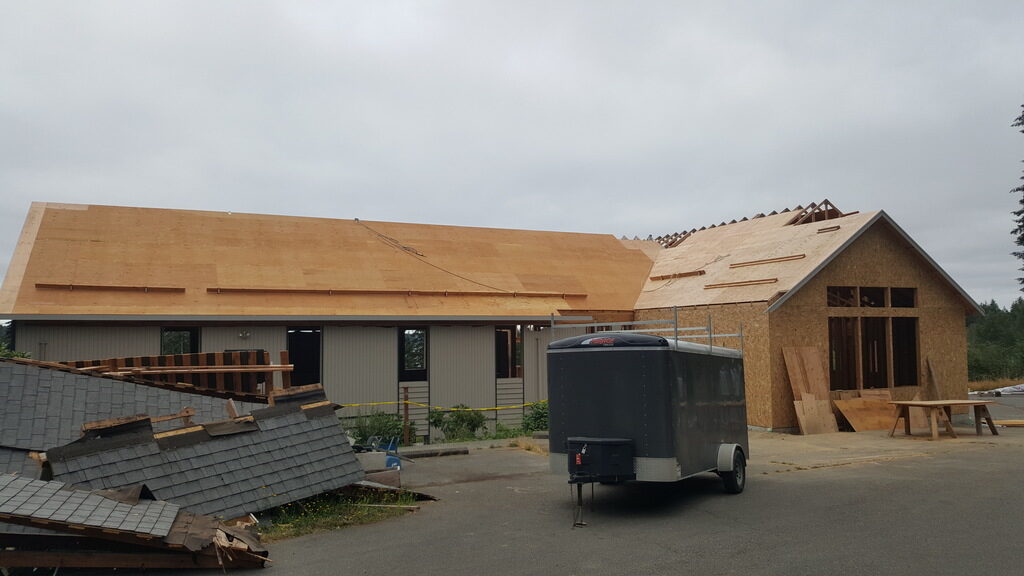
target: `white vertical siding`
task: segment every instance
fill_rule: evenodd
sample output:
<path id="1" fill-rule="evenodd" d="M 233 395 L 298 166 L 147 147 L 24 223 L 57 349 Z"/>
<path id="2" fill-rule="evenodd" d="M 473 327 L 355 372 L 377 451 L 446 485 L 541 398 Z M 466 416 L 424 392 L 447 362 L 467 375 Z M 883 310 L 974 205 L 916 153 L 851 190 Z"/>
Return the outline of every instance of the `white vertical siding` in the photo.
<path id="1" fill-rule="evenodd" d="M 523 334 L 524 346 L 524 389 L 526 402 L 536 402 L 548 399 L 547 386 L 547 362 L 546 353 L 547 345 L 552 341 L 585 333 L 586 329 L 563 329 L 553 330 L 548 326 L 541 330 L 524 330 Z"/>
<path id="2" fill-rule="evenodd" d="M 353 327 L 325 326 L 322 333 L 322 381 L 329 399 L 340 404 L 391 402 L 398 400 L 398 352 L 397 329 L 392 327 Z M 342 410 L 340 416 L 355 416 L 360 411 L 357 407 Z M 394 412 L 396 406 L 387 406 L 382 409 Z M 370 408 L 364 408 L 362 412 L 367 413 Z"/>
<path id="3" fill-rule="evenodd" d="M 88 360 L 149 355 L 156 355 L 160 353 L 160 326 L 135 326 L 117 327 L 95 326 L 39 325 L 16 324 L 16 350 L 29 353 L 33 359 L 48 361 L 61 361 Z"/>
<path id="4" fill-rule="evenodd" d="M 287 335 L 285 326 L 242 326 L 228 327 L 219 326 L 215 327 L 202 327 L 200 337 L 200 352 L 222 352 L 226 350 L 253 349 L 262 349 L 268 352 L 272 364 L 280 364 L 280 352 L 287 349 Z M 282 384 L 281 373 L 274 373 L 274 386 L 279 388 Z M 243 331 L 250 335 L 246 338 L 240 336 Z"/>
<path id="5" fill-rule="evenodd" d="M 493 326 L 474 327 L 458 326 L 432 326 L 428 338 L 429 357 L 428 376 L 430 383 L 431 404 L 446 407 L 461 403 L 473 408 L 493 407 L 495 400 L 495 355 Z M 490 419 L 494 418 L 493 413 L 489 413 Z"/>
<path id="6" fill-rule="evenodd" d="M 520 378 L 509 378 L 507 379 L 498 379 L 496 383 L 496 407 L 509 406 L 513 407 L 496 412 L 498 422 L 509 428 L 515 428 L 521 426 L 524 413 L 522 405 L 524 401 L 524 380 Z"/>

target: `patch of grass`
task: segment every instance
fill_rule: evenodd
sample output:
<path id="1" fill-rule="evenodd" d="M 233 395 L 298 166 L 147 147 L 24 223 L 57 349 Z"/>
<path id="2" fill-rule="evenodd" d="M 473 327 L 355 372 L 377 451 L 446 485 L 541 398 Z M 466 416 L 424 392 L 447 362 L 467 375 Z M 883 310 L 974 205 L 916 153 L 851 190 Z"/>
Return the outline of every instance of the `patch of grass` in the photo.
<path id="1" fill-rule="evenodd" d="M 414 494 L 404 492 L 390 493 L 361 491 L 323 494 L 266 511 L 260 515 L 257 527 L 262 541 L 267 542 L 286 539 L 322 531 L 339 529 L 345 527 L 372 523 L 406 514 L 413 509 L 387 506 L 415 506 Z"/>
<path id="2" fill-rule="evenodd" d="M 1014 385 L 1021 383 L 1021 379 L 997 379 L 993 380 L 988 380 L 972 381 L 967 384 L 970 391 L 987 391 Z"/>

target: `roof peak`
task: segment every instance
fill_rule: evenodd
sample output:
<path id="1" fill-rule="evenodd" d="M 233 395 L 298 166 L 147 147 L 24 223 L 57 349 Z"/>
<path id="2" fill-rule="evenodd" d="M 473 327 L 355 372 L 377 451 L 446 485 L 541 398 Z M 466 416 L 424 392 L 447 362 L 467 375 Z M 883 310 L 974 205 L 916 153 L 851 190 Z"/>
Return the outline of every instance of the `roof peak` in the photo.
<path id="1" fill-rule="evenodd" d="M 665 248 L 671 248 L 677 246 L 694 234 L 701 231 L 758 219 L 794 212 L 799 212 L 785 224 L 788 225 L 796 225 L 836 218 L 856 213 L 857 212 L 844 213 L 837 208 L 827 198 L 818 203 L 813 202 L 805 206 L 797 205 L 792 209 L 786 208 L 766 214 L 762 212 L 750 217 L 746 217 L 729 221 L 684 231 L 667 234 L 658 237 L 648 236 L 647 240 L 655 241 Z"/>

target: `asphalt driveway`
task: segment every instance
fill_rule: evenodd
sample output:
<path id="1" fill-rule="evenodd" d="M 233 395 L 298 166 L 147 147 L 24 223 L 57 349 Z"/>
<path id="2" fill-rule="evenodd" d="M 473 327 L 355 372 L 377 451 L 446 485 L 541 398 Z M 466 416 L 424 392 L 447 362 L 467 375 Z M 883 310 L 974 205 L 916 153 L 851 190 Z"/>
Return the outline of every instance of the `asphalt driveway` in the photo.
<path id="1" fill-rule="evenodd" d="M 887 438 L 883 432 L 805 437 L 752 433 L 748 488 L 742 495 L 726 495 L 717 476 L 709 475 L 669 485 L 597 486 L 585 512 L 586 528 L 572 528 L 573 502 L 565 476 L 549 474 L 544 456 L 515 449 L 475 450 L 468 455 L 426 459 L 406 466 L 405 483 L 442 499 L 424 504 L 418 512 L 382 523 L 275 543 L 271 550 L 276 565 L 264 573 L 268 576 L 303 574 L 396 574 L 408 572 L 451 575 L 592 574 L 885 574 L 924 575 L 965 573 L 1020 574 L 1024 553 L 1020 543 L 1024 502 L 1019 496 L 1024 470 L 1024 429 L 1000 429 L 1000 436 L 972 436 L 973 428 L 964 428 L 961 439 Z"/>

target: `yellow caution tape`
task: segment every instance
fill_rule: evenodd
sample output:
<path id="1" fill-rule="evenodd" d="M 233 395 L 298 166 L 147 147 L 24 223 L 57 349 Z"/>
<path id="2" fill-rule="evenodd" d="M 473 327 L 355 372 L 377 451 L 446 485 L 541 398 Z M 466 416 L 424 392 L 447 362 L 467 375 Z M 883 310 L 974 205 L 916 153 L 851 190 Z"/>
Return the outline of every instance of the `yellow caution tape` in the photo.
<path id="1" fill-rule="evenodd" d="M 352 404 L 340 404 L 342 408 L 354 407 L 392 405 L 406 405 L 422 407 L 432 410 L 456 412 L 454 411 L 464 411 L 468 412 L 477 411 L 492 411 L 523 408 L 536 404 L 536 402 L 532 402 L 521 404 L 508 406 L 481 408 L 452 408 L 436 406 L 409 401 L 390 401 L 388 402 L 360 403 Z"/>

